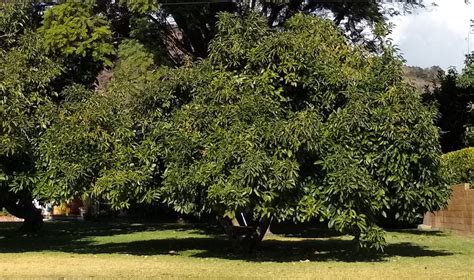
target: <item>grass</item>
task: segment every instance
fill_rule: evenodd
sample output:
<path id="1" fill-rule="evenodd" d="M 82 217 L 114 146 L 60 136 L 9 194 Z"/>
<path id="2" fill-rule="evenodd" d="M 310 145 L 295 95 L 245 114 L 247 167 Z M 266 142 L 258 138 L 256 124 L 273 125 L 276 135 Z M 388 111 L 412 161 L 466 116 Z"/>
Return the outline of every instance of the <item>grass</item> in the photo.
<path id="1" fill-rule="evenodd" d="M 57 279 L 85 279 L 89 278 L 128 279 L 134 278 L 173 279 L 455 279 L 474 279 L 474 238 L 438 232 L 428 232 L 408 231 L 388 232 L 387 237 L 389 244 L 384 253 L 369 257 L 359 256 L 353 252 L 350 237 L 315 233 L 289 236 L 274 236 L 265 240 L 258 251 L 250 255 L 235 253 L 232 249 L 231 242 L 225 239 L 216 228 L 190 224 L 154 224 L 67 222 L 46 223 L 44 230 L 38 236 L 18 236 L 16 230 L 18 223 L 0 223 L 0 279 L 30 278 Z"/>

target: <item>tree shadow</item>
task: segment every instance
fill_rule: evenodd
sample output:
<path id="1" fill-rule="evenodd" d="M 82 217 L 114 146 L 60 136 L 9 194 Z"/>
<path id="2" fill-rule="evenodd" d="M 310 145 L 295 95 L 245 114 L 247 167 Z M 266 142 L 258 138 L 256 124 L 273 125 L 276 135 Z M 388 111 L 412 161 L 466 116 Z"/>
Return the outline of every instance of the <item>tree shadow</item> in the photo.
<path id="1" fill-rule="evenodd" d="M 218 231 L 217 227 L 205 224 L 167 223 L 161 223 L 157 224 L 149 223 L 145 224 L 141 223 L 117 222 L 62 221 L 46 222 L 41 231 L 33 234 L 20 234 L 18 230 L 21 224 L 16 222 L 0 223 L 0 253 L 13 253 L 43 251 L 51 250 L 53 251 L 76 252 L 80 253 L 81 246 L 89 247 L 93 252 L 94 242 L 89 239 L 95 237 L 129 234 L 140 232 L 153 232 L 169 230 L 191 234 L 196 234 L 203 235 L 212 234 Z"/>
<path id="2" fill-rule="evenodd" d="M 78 236 L 76 237 L 99 236 L 111 236 L 121 234 L 127 234 L 137 232 L 141 232 L 167 230 L 172 230 L 180 232 L 193 232 L 203 234 L 217 233 L 221 230 L 214 225 L 193 223 L 136 223 L 118 220 L 110 222 L 98 221 L 52 221 L 46 222 L 42 230 L 30 236 L 45 237 L 56 235 L 55 238 L 59 237 Z M 18 230 L 22 223 L 14 222 L 9 222 L 5 223 L 0 223 L 0 235 L 12 237 L 18 237 Z"/>
<path id="3" fill-rule="evenodd" d="M 326 262 L 330 261 L 343 262 L 382 262 L 391 257 L 437 257 L 453 255 L 453 253 L 440 250 L 432 250 L 426 247 L 407 242 L 403 242 L 390 244 L 386 247 L 384 253 L 357 253 L 353 241 L 336 238 L 331 238 L 327 239 L 318 239 L 291 241 L 285 240 L 264 240 L 258 251 L 251 254 L 244 255 L 228 250 L 223 253 L 222 251 L 217 251 L 213 248 L 209 248 L 199 253 L 194 254 L 195 257 L 235 259 L 242 259 L 253 262 L 299 262 L 304 261 Z"/>
<path id="4" fill-rule="evenodd" d="M 327 223 L 323 223 L 318 221 L 311 221 L 313 222 L 301 223 L 294 223 L 288 222 L 276 223 L 272 223 L 271 228 L 270 227 L 272 233 L 287 237 L 308 238 L 325 238 L 342 236 L 343 234 L 327 227 Z"/>
<path id="5" fill-rule="evenodd" d="M 127 254 L 141 256 L 166 255 L 180 255 L 199 258 L 214 258 L 236 260 L 243 260 L 251 262 L 283 262 L 316 261 L 363 262 L 384 261 L 393 256 L 408 257 L 439 257 L 452 255 L 452 252 L 431 249 L 416 244 L 405 242 L 388 244 L 383 253 L 368 255 L 355 253 L 353 241 L 338 237 L 305 239 L 301 240 L 274 239 L 264 240 L 256 252 L 249 254 L 240 253 L 234 249 L 232 241 L 220 234 L 217 228 L 204 225 L 188 224 L 147 224 L 111 223 L 107 224 L 55 223 L 54 226 L 50 225 L 38 236 L 10 236 L 0 240 L 0 253 L 9 253 L 54 251 L 81 254 Z M 109 236 L 129 233 L 161 230 L 183 231 L 197 236 L 185 236 L 181 238 L 171 237 L 161 238 L 158 232 L 156 238 L 145 240 L 121 242 L 97 243 L 90 237 L 99 236 Z M 4 236 L 5 227 L 0 226 L 0 236 Z"/>
<path id="6" fill-rule="evenodd" d="M 434 236 L 438 236 L 440 237 L 445 236 L 449 236 L 449 233 L 443 231 L 435 230 L 429 230 L 409 229 L 385 229 L 387 232 L 400 233 L 416 235 Z"/>

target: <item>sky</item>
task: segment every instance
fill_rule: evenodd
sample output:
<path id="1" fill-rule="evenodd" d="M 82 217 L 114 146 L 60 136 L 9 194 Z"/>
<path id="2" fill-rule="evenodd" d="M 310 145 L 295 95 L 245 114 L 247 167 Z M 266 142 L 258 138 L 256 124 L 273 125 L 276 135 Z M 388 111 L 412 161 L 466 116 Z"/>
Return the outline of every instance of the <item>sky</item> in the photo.
<path id="1" fill-rule="evenodd" d="M 470 24 L 470 19 L 474 19 L 474 1 L 471 0 L 471 4 L 465 4 L 464 0 L 435 0 L 437 7 L 430 7 L 426 9 L 417 10 L 413 14 L 394 17 L 390 20 L 395 25 L 391 37 L 400 50 L 408 65 L 414 66 L 427 67 L 437 65 L 444 69 L 454 66 L 460 71 L 464 63 L 464 59 L 468 47 L 467 40 L 467 36 Z M 470 50 L 474 52 L 474 34 L 470 34 Z"/>

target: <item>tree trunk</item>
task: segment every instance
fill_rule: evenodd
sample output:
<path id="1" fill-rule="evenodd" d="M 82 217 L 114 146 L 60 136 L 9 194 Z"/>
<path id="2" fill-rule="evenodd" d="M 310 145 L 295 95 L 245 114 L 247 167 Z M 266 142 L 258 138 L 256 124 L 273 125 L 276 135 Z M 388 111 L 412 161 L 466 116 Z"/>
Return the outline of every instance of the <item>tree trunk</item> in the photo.
<path id="1" fill-rule="evenodd" d="M 10 214 L 25 220 L 20 230 L 23 232 L 34 232 L 40 230 L 43 224 L 43 217 L 40 211 L 33 205 L 32 200 L 30 196 L 20 196 L 13 194 L 7 193 L 3 199 L 0 203 Z"/>
<path id="2" fill-rule="evenodd" d="M 259 246 L 271 224 L 271 219 L 262 218 L 258 224 L 255 228 L 254 232 L 246 237 L 244 240 L 246 247 L 244 247 L 248 252 L 252 252 Z"/>
<path id="3" fill-rule="evenodd" d="M 361 253 L 360 239 L 361 233 L 361 232 L 357 230 L 354 234 L 354 240 L 353 238 L 354 248 L 354 252 L 358 254 Z"/>
<path id="4" fill-rule="evenodd" d="M 264 218 L 260 219 L 260 221 L 252 223 L 249 225 L 244 225 L 241 220 L 235 219 L 231 220 L 231 219 L 220 218 L 219 220 L 221 224 L 224 228 L 226 233 L 235 241 L 238 248 L 245 252 L 250 253 L 254 251 L 259 245 L 263 239 L 265 235 L 269 229 L 271 223 L 271 219 Z"/>
<path id="5" fill-rule="evenodd" d="M 176 24 L 182 32 L 182 46 L 186 48 L 186 53 L 190 53 L 193 54 L 194 58 L 206 58 L 208 53 L 209 42 L 214 38 L 216 31 L 217 15 L 221 12 L 236 12 L 236 7 L 235 3 L 229 2 L 230 3 L 209 3 L 208 5 L 170 6 L 165 8 L 173 18 Z"/>

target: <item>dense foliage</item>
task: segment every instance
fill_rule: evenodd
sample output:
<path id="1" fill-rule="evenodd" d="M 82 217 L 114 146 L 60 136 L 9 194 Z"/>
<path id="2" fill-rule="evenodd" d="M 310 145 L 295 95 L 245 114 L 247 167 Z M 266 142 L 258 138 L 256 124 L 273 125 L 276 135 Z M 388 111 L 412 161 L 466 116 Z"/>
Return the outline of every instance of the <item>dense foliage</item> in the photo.
<path id="1" fill-rule="evenodd" d="M 243 10 L 241 15 L 225 13 L 216 18 L 217 11 L 237 9 L 230 3 L 216 3 L 199 9 L 159 7 L 148 1 L 91 1 L 65 1 L 45 11 L 41 27 L 32 18 L 39 13 L 29 5 L 2 5 L 10 10 L 0 18 L 1 52 L 0 78 L 1 102 L 0 192 L 12 202 L 23 192 L 30 201 L 32 195 L 47 200 L 65 200 L 82 195 L 99 198 L 120 209 L 135 203 L 163 203 L 181 213 L 199 215 L 212 213 L 223 220 L 244 220 L 246 241 L 259 242 L 271 220 L 302 222 L 318 220 L 339 231 L 354 235 L 360 248 L 383 249 L 384 232 L 376 225 L 381 216 L 410 222 L 426 211 L 434 211 L 445 205 L 449 193 L 440 174 L 440 153 L 438 128 L 433 123 L 435 112 L 424 105 L 417 90 L 403 81 L 402 62 L 385 38 L 388 31 L 382 21 L 379 3 L 368 1 L 371 16 L 351 4 L 344 9 L 339 4 L 290 3 L 273 6 L 265 2 L 248 4 L 265 16 Z M 354 23 L 362 21 L 373 15 L 373 40 L 369 45 L 354 39 L 350 33 L 356 30 Z M 335 13 L 336 21 L 295 13 L 302 9 L 309 12 L 328 8 Z M 173 17 L 179 30 L 166 28 L 168 15 Z M 191 62 L 184 58 L 204 57 Z M 183 65 L 171 69 L 167 64 Z"/>
<path id="2" fill-rule="evenodd" d="M 434 113 L 424 106 L 415 90 L 402 81 L 401 63 L 387 45 L 383 56 L 373 56 L 349 45 L 331 22 L 311 17 L 298 15 L 289 20 L 282 31 L 272 33 L 261 18 L 253 16 L 246 19 L 225 15 L 220 18 L 218 35 L 211 45 L 209 59 L 197 64 L 201 78 L 190 87 L 193 100 L 174 114 L 168 146 L 164 186 L 160 197 L 178 211 L 188 213 L 212 211 L 231 218 L 238 212 L 246 212 L 255 222 L 265 218 L 281 220 L 307 221 L 316 218 L 327 221 L 339 231 L 350 233 L 360 238 L 360 246 L 383 247 L 381 231 L 375 224 L 376 216 L 391 212 L 399 219 L 411 220 L 422 213 L 443 207 L 449 192 L 438 175 L 440 152 L 438 142 L 438 131 L 433 123 Z"/>
<path id="3" fill-rule="evenodd" d="M 468 91 L 470 96 L 468 103 L 466 107 L 467 113 L 467 120 L 465 126 L 466 131 L 464 137 L 464 143 L 468 146 L 474 146 L 474 53 L 467 55 L 466 60 L 465 67 L 462 72 L 459 78 L 458 82 L 460 87 L 466 91 Z"/>
<path id="4" fill-rule="evenodd" d="M 45 11 L 44 18 L 41 26 L 38 31 L 44 39 L 44 44 L 47 51 L 56 54 L 67 57 L 71 55 L 85 57 L 111 65 L 109 56 L 115 52 L 111 43 L 112 37 L 112 33 L 106 19 L 102 16 L 93 14 L 93 1 L 75 1 L 71 0 L 59 5 Z"/>
<path id="5" fill-rule="evenodd" d="M 451 184 L 470 183 L 472 186 L 474 183 L 474 148 L 471 147 L 448 153 L 443 155 L 442 160 L 442 164 L 445 175 L 449 183 Z"/>
<path id="6" fill-rule="evenodd" d="M 68 199 L 84 194 L 103 199 L 116 208 L 126 208 L 133 202 L 157 202 L 157 193 L 161 184 L 161 177 L 165 167 L 161 157 L 164 151 L 163 129 L 170 126 L 168 121 L 172 113 L 184 100 L 179 95 L 179 85 L 191 77 L 185 77 L 167 68 L 153 69 L 153 58 L 142 45 L 135 41 L 125 41 L 119 48 L 118 55 L 119 59 L 113 71 L 113 78 L 100 90 L 92 92 L 79 85 L 68 87 L 62 94 L 64 101 L 60 105 L 58 116 L 40 141 L 40 158 L 38 163 L 40 167 L 42 180 L 35 191 L 37 195 L 58 200 Z"/>
<path id="7" fill-rule="evenodd" d="M 88 0 L 84 1 L 60 0 L 58 1 L 18 1 L 29 5 L 34 11 L 36 22 L 43 14 L 46 18 L 44 32 L 48 38 L 46 42 L 49 49 L 65 54 L 87 54 L 100 61 L 109 62 L 111 52 L 110 45 L 110 35 L 116 41 L 125 38 L 133 38 L 137 29 L 141 29 L 140 33 L 149 35 L 141 43 L 147 46 L 166 45 L 168 50 L 162 53 L 170 58 L 175 63 L 181 64 L 184 58 L 202 58 L 207 56 L 209 43 L 213 38 L 216 32 L 217 15 L 221 12 L 237 13 L 242 15 L 252 10 L 264 16 L 268 25 L 274 27 L 282 26 L 294 13 L 302 12 L 332 19 L 351 41 L 365 44 L 373 50 L 378 50 L 373 35 L 378 25 L 384 22 L 387 16 L 409 12 L 424 5 L 427 1 L 406 1 L 395 4 L 383 4 L 379 1 L 321 1 L 315 0 L 265 1 L 249 0 L 251 1 L 208 2 L 186 3 L 186 0 L 181 2 L 152 0 Z"/>
<path id="8" fill-rule="evenodd" d="M 443 152 L 448 152 L 457 150 L 474 144 L 474 112 L 473 108 L 474 100 L 474 70 L 473 56 L 468 54 L 464 68 L 460 74 L 454 69 L 450 69 L 446 75 L 442 77 L 439 86 L 435 87 L 432 91 L 428 92 L 428 98 L 435 100 L 439 109 L 439 117 L 437 125 L 441 128 L 441 141 Z"/>
<path id="9" fill-rule="evenodd" d="M 47 56 L 43 49 L 41 39 L 31 31 L 28 21 L 28 10 L 26 6 L 18 4 L 11 10 L 6 10 L 0 23 L 0 33 L 6 35 L 0 37 L 0 44 L 3 48 L 0 52 L 0 120 L 0 207 L 5 207 L 14 214 L 28 221 L 37 219 L 38 215 L 25 209 L 31 209 L 31 190 L 35 188 L 36 176 L 34 166 L 35 162 L 38 139 L 51 120 L 52 116 L 54 92 L 51 88 L 51 83 L 61 72 L 60 66 Z"/>
<path id="10" fill-rule="evenodd" d="M 136 142 L 137 129 L 140 125 L 141 118 L 134 112 L 135 106 L 134 102 L 139 101 L 141 97 L 137 95 L 146 88 L 148 81 L 147 71 L 153 61 L 150 56 L 142 51 L 143 47 L 133 42 L 126 42 L 121 47 L 119 53 L 119 64 L 115 70 L 115 76 L 107 86 L 108 90 L 93 92 L 79 85 L 73 85 L 65 89 L 62 93 L 64 100 L 60 105 L 57 117 L 41 139 L 40 146 L 40 164 L 43 180 L 36 190 L 39 196 L 60 199 L 67 199 L 84 194 L 102 197 L 111 202 L 117 207 L 127 207 L 130 197 L 140 197 L 139 187 L 141 181 L 146 182 L 146 175 L 154 170 L 152 166 L 153 162 L 143 162 L 156 155 L 156 151 L 149 144 Z M 135 62 L 141 63 L 135 66 Z"/>

